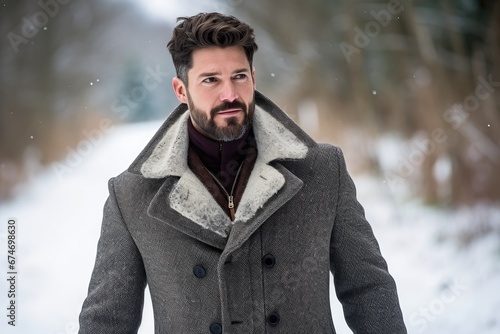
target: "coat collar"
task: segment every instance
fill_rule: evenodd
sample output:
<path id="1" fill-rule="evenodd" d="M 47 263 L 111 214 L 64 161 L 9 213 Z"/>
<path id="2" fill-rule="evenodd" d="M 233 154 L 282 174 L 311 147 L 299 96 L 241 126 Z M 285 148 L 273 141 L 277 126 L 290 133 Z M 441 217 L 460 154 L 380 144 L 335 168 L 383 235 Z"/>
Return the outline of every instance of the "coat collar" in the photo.
<path id="1" fill-rule="evenodd" d="M 166 204 L 178 214 L 198 226 L 192 226 L 188 234 L 206 241 L 207 230 L 213 232 L 217 235 L 208 242 L 215 246 L 222 245 L 219 237 L 226 238 L 233 224 L 208 191 L 189 168 L 187 162 L 189 142 L 187 127 L 189 112 L 186 105 L 182 104 L 174 110 L 147 146 L 130 166 L 129 171 L 153 179 L 165 178 L 168 180 L 159 191 L 149 206 L 148 213 L 158 219 L 168 222 Z M 256 216 L 260 212 L 266 211 L 270 215 L 293 196 L 301 187 L 303 182 L 277 162 L 281 160 L 294 160 L 303 159 L 307 154 L 309 148 L 317 144 L 282 111 L 268 99 L 256 91 L 256 105 L 253 123 L 253 129 L 258 150 L 258 156 L 237 210 L 234 226 L 253 220 L 260 221 Z M 270 203 L 280 203 L 280 205 L 267 205 Z M 172 177 L 178 182 L 171 182 Z M 190 222 L 183 222 L 188 226 Z"/>

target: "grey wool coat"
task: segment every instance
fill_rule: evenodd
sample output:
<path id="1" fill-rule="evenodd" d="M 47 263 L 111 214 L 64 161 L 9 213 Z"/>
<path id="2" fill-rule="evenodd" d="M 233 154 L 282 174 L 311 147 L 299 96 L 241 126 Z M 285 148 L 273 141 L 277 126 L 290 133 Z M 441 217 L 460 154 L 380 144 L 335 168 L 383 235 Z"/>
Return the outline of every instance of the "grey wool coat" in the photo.
<path id="1" fill-rule="evenodd" d="M 333 273 L 337 295 L 343 306 L 347 322 L 354 333 L 398 334 L 406 332 L 401 313 L 394 280 L 390 275 L 370 226 L 365 219 L 363 209 L 356 199 L 355 188 L 346 168 L 341 151 L 336 147 L 316 143 L 273 103 L 257 91 L 253 125 L 258 151 L 257 159 L 232 222 L 187 165 L 188 139 L 187 127 L 188 113 L 186 104 L 176 108 L 149 143 L 127 170 L 109 181 L 109 197 L 106 203 L 96 260 L 87 296 L 80 315 L 80 334 L 136 333 L 141 322 L 145 285 L 150 289 L 155 321 L 155 333 L 230 333 L 234 334 L 267 333 L 307 334 L 312 333 L 335 333 L 329 302 L 329 271 Z"/>

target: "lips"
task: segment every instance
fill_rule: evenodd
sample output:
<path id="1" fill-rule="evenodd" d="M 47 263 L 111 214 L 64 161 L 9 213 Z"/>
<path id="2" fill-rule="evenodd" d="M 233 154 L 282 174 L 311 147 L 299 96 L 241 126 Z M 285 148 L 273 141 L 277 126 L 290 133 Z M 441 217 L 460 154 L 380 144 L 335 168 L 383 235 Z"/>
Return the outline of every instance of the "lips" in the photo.
<path id="1" fill-rule="evenodd" d="M 211 110 L 211 116 L 214 117 L 218 115 L 223 116 L 234 116 L 238 115 L 239 112 L 246 112 L 246 107 L 244 103 L 237 100 L 235 100 L 230 102 L 226 101 Z"/>
<path id="2" fill-rule="evenodd" d="M 238 109 L 231 109 L 220 111 L 216 114 L 218 115 L 223 116 L 232 116 L 236 115 L 240 112 L 242 112 L 242 109 L 236 108 Z"/>

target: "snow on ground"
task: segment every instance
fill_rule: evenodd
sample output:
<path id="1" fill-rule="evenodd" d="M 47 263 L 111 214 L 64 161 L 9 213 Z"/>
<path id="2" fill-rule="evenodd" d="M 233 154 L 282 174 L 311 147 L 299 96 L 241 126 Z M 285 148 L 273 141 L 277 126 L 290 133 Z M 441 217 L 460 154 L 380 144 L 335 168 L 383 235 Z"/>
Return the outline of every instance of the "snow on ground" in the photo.
<path id="1" fill-rule="evenodd" d="M 7 325 L 7 279 L 0 279 L 0 308 L 6 314 L 1 316 L 0 333 L 23 333 L 60 334 L 77 332 L 79 311 L 86 295 L 100 231 L 102 208 L 107 195 L 107 180 L 127 168 L 161 123 L 155 122 L 116 127 L 106 138 L 96 138 L 81 145 L 81 159 L 76 156 L 42 172 L 31 182 L 19 188 L 17 197 L 9 203 L 0 203 L 0 242 L 2 275 L 6 275 L 6 223 L 9 218 L 16 217 L 18 226 L 18 289 L 16 329 Z M 365 175 L 354 177 L 360 201 L 365 206 L 367 218 L 371 222 L 390 270 L 396 280 L 401 303 L 409 333 L 422 333 L 487 334 L 500 333 L 500 295 L 497 290 L 500 283 L 500 245 L 498 232 L 487 233 L 467 246 L 461 245 L 454 236 L 457 231 L 455 224 L 471 213 L 466 211 L 450 212 L 426 207 L 415 201 L 402 201 L 396 196 L 392 196 L 386 184 L 380 179 Z M 343 320 L 341 308 L 332 290 L 332 311 L 338 333 L 351 333 Z M 154 333 L 153 320 L 149 296 L 147 297 L 141 333 Z M 500 210 L 485 208 L 480 209 L 483 215 L 500 223 Z"/>

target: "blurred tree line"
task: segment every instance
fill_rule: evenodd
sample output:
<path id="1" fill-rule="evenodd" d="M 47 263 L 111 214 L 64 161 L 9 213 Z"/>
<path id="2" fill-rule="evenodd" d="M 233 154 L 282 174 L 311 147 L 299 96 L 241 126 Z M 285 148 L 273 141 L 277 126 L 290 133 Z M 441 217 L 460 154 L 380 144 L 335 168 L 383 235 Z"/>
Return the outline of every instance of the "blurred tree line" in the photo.
<path id="1" fill-rule="evenodd" d="M 358 152 L 352 154 L 364 155 L 371 162 L 370 169 L 380 169 L 390 187 L 408 184 L 412 193 L 422 197 L 428 203 L 453 205 L 470 204 L 480 201 L 498 202 L 500 198 L 500 113 L 500 2 L 481 0 L 434 1 L 430 0 L 378 0 L 368 1 L 326 0 L 294 1 L 277 0 L 273 1 L 233 1 L 233 13 L 258 24 L 257 41 L 266 48 L 270 44 L 281 53 L 278 57 L 263 54 L 256 72 L 263 71 L 257 85 L 263 84 L 299 121 L 305 100 L 320 113 L 315 136 L 326 139 L 339 138 L 351 127 L 360 138 L 345 137 L 345 140 L 356 140 Z M 389 171 L 381 166 L 380 156 L 384 147 L 378 148 L 374 146 L 375 139 L 386 133 L 393 133 L 414 142 Z"/>
<path id="2" fill-rule="evenodd" d="M 62 158 L 77 146 L 90 133 L 94 133 L 104 119 L 109 119 L 112 123 L 144 120 L 166 116 L 168 110 L 176 104 L 168 95 L 172 71 L 165 47 L 170 30 L 168 23 L 148 20 L 137 7 L 126 1 L 71 0 L 43 0 L 39 1 L 11 0 L 0 3 L 0 200 L 8 198 L 13 187 L 24 180 L 39 164 L 44 165 Z"/>
<path id="3" fill-rule="evenodd" d="M 457 205 L 500 200 L 500 179 L 496 175 L 500 165 L 500 118 L 498 110 L 500 103 L 500 6 L 498 2 L 482 0 L 374 0 L 370 1 L 324 0 L 298 1 L 272 0 L 220 0 L 214 2 L 214 10 L 223 9 L 255 26 L 259 50 L 255 60 L 259 89 L 274 99 L 316 138 L 341 143 L 348 155 L 361 157 L 368 162 L 367 168 L 378 171 L 390 186 L 408 185 L 414 195 L 422 196 L 428 203 Z M 104 114 L 116 121 L 138 121 L 165 116 L 178 103 L 171 93 L 170 79 L 173 74 L 170 58 L 165 48 L 175 22 L 151 21 L 126 1 L 43 0 L 39 2 L 20 0 L 3 2 L 0 13 L 0 200 L 8 197 L 11 186 L 24 178 L 32 160 L 46 164 L 61 158 L 84 137 L 85 130 L 97 127 Z M 382 157 L 387 148 L 376 144 L 389 133 L 412 143 L 403 154 L 399 153 L 396 162 L 388 168 Z M 146 91 L 144 82 L 148 75 L 158 81 Z"/>

